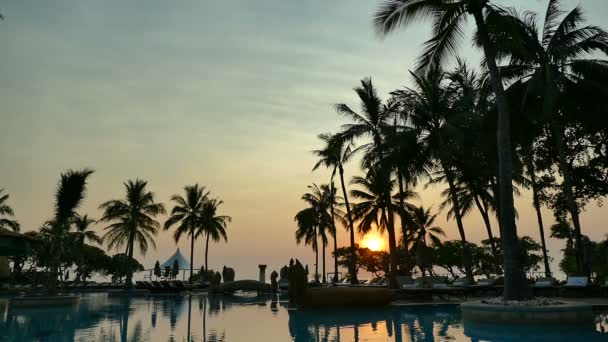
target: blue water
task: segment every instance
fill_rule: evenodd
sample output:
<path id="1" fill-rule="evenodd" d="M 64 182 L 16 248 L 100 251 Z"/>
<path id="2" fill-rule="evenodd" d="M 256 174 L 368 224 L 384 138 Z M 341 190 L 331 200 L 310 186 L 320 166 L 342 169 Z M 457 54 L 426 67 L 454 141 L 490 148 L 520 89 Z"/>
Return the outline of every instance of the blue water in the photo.
<path id="1" fill-rule="evenodd" d="M 374 310 L 367 309 L 351 310 L 299 311 L 289 309 L 284 301 L 269 297 L 208 297 L 204 295 L 156 296 L 137 298 L 110 298 L 105 294 L 91 294 L 83 296 L 79 305 L 70 308 L 54 309 L 12 309 L 0 297 L 0 341 L 206 341 L 210 342 L 267 341 L 509 341 L 608 341 L 608 315 L 597 312 L 595 324 L 581 327 L 554 327 L 550 328 L 493 326 L 478 326 L 463 324 L 458 306 L 393 308 Z"/>

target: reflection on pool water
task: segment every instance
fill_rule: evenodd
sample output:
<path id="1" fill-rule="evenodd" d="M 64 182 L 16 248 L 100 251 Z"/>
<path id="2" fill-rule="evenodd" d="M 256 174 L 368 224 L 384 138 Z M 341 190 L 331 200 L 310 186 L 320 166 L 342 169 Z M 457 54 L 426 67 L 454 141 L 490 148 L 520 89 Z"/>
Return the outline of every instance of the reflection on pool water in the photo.
<path id="1" fill-rule="evenodd" d="M 378 309 L 304 311 L 288 310 L 286 302 L 275 297 L 222 297 L 201 295 L 155 296 L 136 298 L 110 298 L 105 294 L 90 294 L 84 296 L 78 306 L 72 308 L 38 309 L 11 309 L 0 298 L 0 341 L 229 341 L 396 341 L 604 341 L 608 340 L 608 315 L 597 313 L 596 324 L 582 327 L 553 327 L 549 328 L 527 327 L 482 326 L 463 324 L 458 306 L 424 307 L 397 307 Z"/>

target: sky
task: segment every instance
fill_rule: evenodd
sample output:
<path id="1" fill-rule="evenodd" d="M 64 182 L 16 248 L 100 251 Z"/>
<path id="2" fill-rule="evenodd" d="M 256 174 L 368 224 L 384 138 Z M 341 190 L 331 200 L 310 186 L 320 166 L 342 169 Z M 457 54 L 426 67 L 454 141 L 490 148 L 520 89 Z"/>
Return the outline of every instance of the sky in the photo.
<path id="1" fill-rule="evenodd" d="M 311 172 L 315 159 L 311 151 L 321 146 L 316 137 L 319 133 L 337 131 L 343 122 L 331 108 L 337 102 L 359 107 L 352 89 L 364 77 L 371 76 L 384 99 L 392 90 L 412 84 L 407 70 L 413 69 L 422 44 L 429 36 L 429 23 L 417 23 L 381 41 L 371 29 L 371 17 L 379 2 L 374 0 L 292 1 L 278 0 L 184 1 L 1 0 L 0 11 L 6 18 L 0 25 L 1 58 L 0 71 L 0 187 L 11 195 L 10 202 L 24 231 L 38 229 L 52 214 L 53 195 L 61 172 L 71 168 L 93 168 L 86 199 L 79 212 L 100 218 L 99 203 L 124 196 L 124 180 L 138 178 L 148 180 L 150 190 L 170 208 L 170 195 L 183 192 L 183 186 L 199 182 L 225 202 L 220 211 L 234 218 L 228 229 L 228 242 L 210 245 L 210 268 L 235 267 L 237 278 L 256 278 L 258 264 L 268 264 L 270 270 L 277 269 L 294 256 L 313 266 L 315 258 L 309 247 L 296 246 L 294 214 L 304 206 L 300 198 L 311 182 L 327 183 L 330 175 L 325 171 Z M 582 215 L 583 233 L 600 240 L 607 231 L 608 212 L 592 203 Z M 529 192 L 516 199 L 520 234 L 539 238 Z M 147 267 L 172 255 L 176 248 L 171 232 L 161 231 L 156 239 L 157 249 L 136 257 Z M 580 1 L 591 24 L 601 25 L 608 16 L 608 3 L 604 0 Z M 475 211 L 464 220 L 469 240 L 479 242 L 486 232 L 480 216 Z M 504 0 L 497 3 L 534 11 L 542 18 L 547 0 Z M 441 187 L 420 190 L 420 205 L 439 207 Z M 465 39 L 459 55 L 474 65 L 479 65 L 479 52 Z M 438 220 L 450 239 L 459 236 L 454 221 L 447 222 L 443 212 Z M 204 241 L 196 241 L 195 266 L 202 265 Z M 558 258 L 563 242 L 549 239 L 550 254 Z M 345 246 L 348 240 L 346 231 L 339 230 L 338 243 Z M 347 167 L 347 178 L 360 173 L 356 164 Z M 184 255 L 189 256 L 189 241 L 177 243 Z M 580 2 L 563 1 L 564 8 L 571 9 Z M 552 213 L 543 211 L 547 226 L 551 225 Z M 328 255 L 328 272 L 333 267 Z M 94 227 L 101 233 L 104 225 Z"/>

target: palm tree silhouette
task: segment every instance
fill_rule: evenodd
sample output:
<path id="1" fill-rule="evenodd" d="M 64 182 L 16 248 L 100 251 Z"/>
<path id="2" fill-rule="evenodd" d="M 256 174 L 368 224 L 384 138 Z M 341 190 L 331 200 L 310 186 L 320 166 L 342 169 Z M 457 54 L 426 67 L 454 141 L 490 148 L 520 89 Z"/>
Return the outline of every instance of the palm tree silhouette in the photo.
<path id="1" fill-rule="evenodd" d="M 126 245 L 126 254 L 132 261 L 136 243 L 143 255 L 147 252 L 149 245 L 156 247 L 154 239 L 158 232 L 160 225 L 154 218 L 159 215 L 165 214 L 165 209 L 162 203 L 156 203 L 154 200 L 154 194 L 146 189 L 147 181 L 136 179 L 124 182 L 125 190 L 125 199 L 119 200 L 118 199 L 107 201 L 98 207 L 104 211 L 102 218 L 98 221 L 111 223 L 103 229 L 107 230 L 102 239 L 108 242 L 108 248 L 119 248 Z M 133 270 L 128 268 L 125 287 L 129 290 L 132 286 Z"/>
<path id="2" fill-rule="evenodd" d="M 346 216 L 348 225 L 344 225 L 349 231 L 351 255 L 350 254 L 349 273 L 351 284 L 357 284 L 356 257 L 356 249 L 354 233 L 354 224 L 344 178 L 344 166 L 350 159 L 353 153 L 352 143 L 344 139 L 338 134 L 333 135 L 329 134 L 322 134 L 318 136 L 325 144 L 323 148 L 312 152 L 320 158 L 313 168 L 314 171 L 323 165 L 332 170 L 332 175 L 330 183 L 333 185 L 333 178 L 337 170 L 339 174 L 343 197 L 346 210 Z"/>
<path id="3" fill-rule="evenodd" d="M 453 109 L 452 105 L 456 94 L 451 88 L 446 86 L 447 76 L 441 68 L 437 67 L 431 70 L 424 76 L 411 73 L 417 89 L 406 88 L 393 94 L 410 108 L 410 119 L 412 124 L 418 131 L 429 153 L 428 157 L 436 161 L 436 167 L 444 172 L 449 188 L 450 198 L 452 202 L 454 216 L 463 245 L 463 259 L 467 278 L 473 281 L 472 257 L 467 240 L 462 218 L 463 214 L 459 198 L 456 194 L 456 171 L 453 158 L 454 146 L 458 145 L 462 136 L 463 117 L 461 112 Z"/>
<path id="4" fill-rule="evenodd" d="M 325 273 L 325 248 L 328 242 L 326 231 L 331 229 L 332 223 L 332 217 L 329 211 L 329 204 L 327 199 L 327 195 L 318 185 L 314 184 L 308 187 L 310 192 L 304 194 L 301 199 L 307 203 L 308 207 L 298 212 L 294 219 L 297 223 L 298 227 L 295 234 L 297 244 L 304 242 L 305 245 L 311 245 L 315 254 L 315 278 L 318 282 L 318 241 L 317 236 L 321 237 L 323 248 L 323 272 L 322 281 L 326 282 Z"/>
<path id="5" fill-rule="evenodd" d="M 74 232 L 69 232 L 74 238 L 77 245 L 78 250 L 82 250 L 85 246 L 85 242 L 88 241 L 101 245 L 103 241 L 97 234 L 95 231 L 90 229 L 92 224 L 96 222 L 94 219 L 90 218 L 86 215 L 82 216 L 78 215 L 73 220 L 72 226 L 74 227 Z M 81 275 L 77 269 L 77 280 L 79 280 Z M 81 260 L 80 265 L 83 264 L 82 260 L 82 256 L 80 256 Z"/>
<path id="6" fill-rule="evenodd" d="M 498 48 L 499 55 L 508 59 L 508 66 L 503 67 L 502 72 L 507 79 L 525 81 L 527 87 L 524 102 L 529 98 L 538 96 L 542 98 L 542 108 L 544 119 L 548 121 L 554 143 L 558 153 L 558 165 L 563 178 L 562 187 L 575 232 L 575 237 L 578 271 L 586 275 L 590 272 L 583 259 L 582 235 L 578 207 L 573 192 L 571 168 L 567 156 L 567 147 L 564 141 L 565 130 L 563 124 L 563 114 L 559 109 L 559 98 L 568 88 L 585 87 L 599 88 L 604 86 L 597 83 L 599 75 L 606 75 L 608 64 L 603 60 L 586 58 L 597 52 L 608 54 L 608 32 L 596 26 L 582 26 L 584 19 L 582 10 L 579 6 L 564 15 L 557 0 L 549 0 L 543 25 L 539 32 L 534 16 L 528 15 L 520 19 L 516 12 L 509 12 L 511 16 L 506 19 L 515 24 L 517 33 L 510 38 L 498 34 L 492 35 L 491 39 Z M 497 22 L 506 21 L 502 17 Z"/>
<path id="7" fill-rule="evenodd" d="M 214 242 L 218 242 L 222 239 L 227 243 L 227 224 L 232 220 L 230 216 L 222 215 L 218 215 L 217 212 L 219 207 L 224 202 L 216 198 L 208 199 L 203 203 L 201 217 L 201 224 L 198 228 L 194 238 L 205 235 L 206 236 L 205 255 L 205 270 L 208 270 L 208 261 L 209 241 L 210 237 Z"/>
<path id="8" fill-rule="evenodd" d="M 477 30 L 476 41 L 483 51 L 485 57 L 484 61 L 489 71 L 489 78 L 495 97 L 498 114 L 497 139 L 499 201 L 498 199 L 502 233 L 505 273 L 505 281 L 504 298 L 509 299 L 518 299 L 528 297 L 530 292 L 520 258 L 519 243 L 515 224 L 514 201 L 512 191 L 512 163 L 510 111 L 496 58 L 497 54 L 496 47 L 491 41 L 487 22 L 491 17 L 498 17 L 503 14 L 498 7 L 487 0 L 384 0 L 373 17 L 375 31 L 381 36 L 385 36 L 404 25 L 410 24 L 418 19 L 430 19 L 433 23 L 433 37 L 427 41 L 418 62 L 418 71 L 427 72 L 442 64 L 448 56 L 455 54 L 459 41 L 464 35 L 463 29 L 467 16 L 472 16 Z"/>
<path id="9" fill-rule="evenodd" d="M 445 237 L 445 233 L 442 228 L 433 225 L 438 214 L 432 214 L 431 208 L 426 209 L 421 206 L 415 208 L 410 215 L 411 236 L 407 239 L 411 246 L 410 250 L 416 250 L 418 256 L 419 266 L 424 277 L 427 264 L 426 255 L 428 246 L 437 246 L 441 244 L 440 237 Z"/>
<path id="10" fill-rule="evenodd" d="M 369 137 L 371 141 L 358 147 L 358 149 L 366 151 L 365 164 L 370 167 L 371 164 L 386 163 L 386 159 L 387 155 L 384 146 L 383 132 L 388 128 L 388 121 L 394 114 L 394 109 L 391 102 L 387 106 L 383 105 L 372 82 L 371 78 L 366 78 L 361 81 L 361 86 L 354 88 L 361 103 L 361 113 L 357 113 L 345 104 L 337 104 L 335 107 L 337 112 L 341 115 L 345 116 L 353 122 L 343 125 L 340 135 L 343 141 L 349 141 L 365 137 Z M 388 234 L 390 257 L 390 286 L 396 287 L 396 279 L 398 260 L 395 232 L 394 229 L 394 207 L 388 205 L 386 214 L 387 222 L 386 229 Z M 389 191 L 381 195 L 384 197 L 383 201 L 387 203 L 391 202 L 391 195 Z"/>
<path id="11" fill-rule="evenodd" d="M 184 187 L 185 194 L 185 198 L 177 194 L 170 197 L 176 204 L 171 211 L 171 215 L 164 224 L 164 229 L 167 230 L 174 225 L 179 224 L 175 230 L 174 235 L 175 240 L 177 243 L 184 234 L 189 235 L 191 240 L 190 267 L 190 278 L 189 282 L 192 283 L 193 279 L 194 249 L 195 236 L 197 227 L 200 227 L 202 223 L 203 207 L 210 192 L 205 192 L 205 188 L 197 184 Z"/>
<path id="12" fill-rule="evenodd" d="M 95 231 L 90 229 L 92 225 L 97 221 L 91 218 L 86 215 L 82 216 L 78 215 L 73 222 L 73 226 L 75 231 L 72 233 L 76 238 L 79 244 L 84 244 L 87 240 L 94 243 L 100 244 L 104 241 L 100 238 Z"/>
<path id="13" fill-rule="evenodd" d="M 390 200 L 387 203 L 385 193 L 391 193 L 395 185 L 395 180 L 390 178 L 389 170 L 385 168 L 378 168 L 374 169 L 369 169 L 365 177 L 355 176 L 350 183 L 359 187 L 351 190 L 351 196 L 360 200 L 354 205 L 353 210 L 354 217 L 358 222 L 357 228 L 360 234 L 365 235 L 375 227 L 381 233 L 388 229 L 389 225 L 389 212 L 394 212 L 399 210 L 399 205 Z"/>
<path id="14" fill-rule="evenodd" d="M 68 235 L 70 226 L 77 215 L 76 210 L 82 203 L 86 194 L 86 183 L 88 178 L 94 171 L 87 169 L 81 170 L 69 170 L 61 174 L 58 188 L 55 195 L 55 199 L 54 218 L 47 222 L 40 232 L 49 238 L 50 244 L 50 253 L 51 259 L 49 263 L 51 266 L 51 276 L 49 280 L 49 291 L 52 293 L 56 292 L 57 286 L 57 277 L 61 259 L 64 252 L 66 239 Z"/>
<path id="15" fill-rule="evenodd" d="M 16 232 L 20 232 L 20 225 L 17 221 L 2 217 L 1 216 L 14 217 L 14 212 L 12 208 L 6 203 L 10 196 L 9 194 L 2 194 L 5 188 L 1 188 L 0 191 L 0 228 L 10 229 Z"/>

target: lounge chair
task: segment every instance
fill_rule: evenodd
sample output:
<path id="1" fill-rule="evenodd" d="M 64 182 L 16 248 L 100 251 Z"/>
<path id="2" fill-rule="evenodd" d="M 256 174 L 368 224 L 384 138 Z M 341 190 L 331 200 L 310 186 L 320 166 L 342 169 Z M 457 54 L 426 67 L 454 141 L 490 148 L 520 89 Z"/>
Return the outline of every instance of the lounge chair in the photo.
<path id="1" fill-rule="evenodd" d="M 573 296 L 582 296 L 586 295 L 589 285 L 589 279 L 586 277 L 576 276 L 578 277 L 568 277 L 566 284 L 562 286 L 562 290 L 561 294 L 564 296 L 572 295 Z"/>
<path id="2" fill-rule="evenodd" d="M 410 276 L 397 276 L 396 278 L 397 284 L 399 288 L 403 288 L 404 285 L 407 285 L 414 284 L 414 279 Z"/>
<path id="3" fill-rule="evenodd" d="M 467 287 L 472 294 L 480 296 L 487 295 L 500 295 L 500 291 L 496 285 L 497 280 L 493 278 L 485 278 L 487 279 L 482 279 L 477 282 L 477 284 L 469 285 Z"/>
<path id="4" fill-rule="evenodd" d="M 459 278 L 455 280 L 451 286 L 456 287 L 463 287 L 467 286 L 472 285 L 471 281 L 467 278 Z"/>
<path id="5" fill-rule="evenodd" d="M 368 283 L 360 283 L 361 286 L 372 287 L 385 287 L 388 285 L 388 281 L 386 277 L 378 277 L 380 278 L 371 279 L 373 280 Z"/>
<path id="6" fill-rule="evenodd" d="M 551 277 L 542 277 L 537 279 L 533 286 L 533 291 L 536 296 L 558 296 L 559 292 L 559 287 L 556 286 L 556 280 Z"/>

